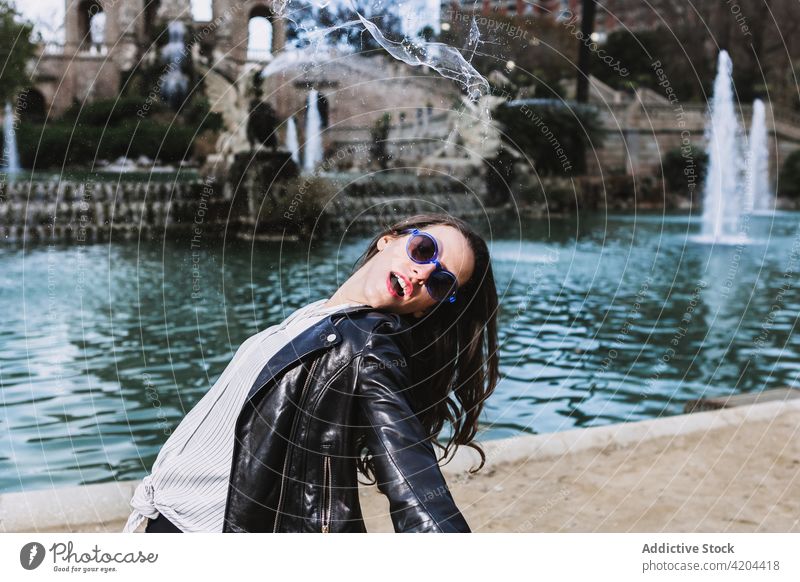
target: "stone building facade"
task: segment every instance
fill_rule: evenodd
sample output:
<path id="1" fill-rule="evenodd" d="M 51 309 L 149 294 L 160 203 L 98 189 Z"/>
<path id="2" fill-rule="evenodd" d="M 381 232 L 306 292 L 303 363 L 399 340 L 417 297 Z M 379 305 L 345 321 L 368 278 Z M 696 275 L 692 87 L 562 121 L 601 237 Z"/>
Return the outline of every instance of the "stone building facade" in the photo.
<path id="1" fill-rule="evenodd" d="M 208 22 L 193 21 L 190 0 L 65 0 L 64 44 L 60 46 L 43 46 L 35 67 L 33 88 L 52 116 L 58 115 L 74 103 L 119 96 L 124 80 L 153 49 L 153 37 L 167 21 L 182 20 L 197 39 L 213 46 L 213 56 L 224 60 L 227 67 L 235 69 L 247 63 L 248 26 L 251 19 L 261 17 L 269 19 L 272 29 L 272 54 L 278 53 L 285 45 L 285 23 L 275 13 L 272 0 L 212 0 L 212 19 Z"/>

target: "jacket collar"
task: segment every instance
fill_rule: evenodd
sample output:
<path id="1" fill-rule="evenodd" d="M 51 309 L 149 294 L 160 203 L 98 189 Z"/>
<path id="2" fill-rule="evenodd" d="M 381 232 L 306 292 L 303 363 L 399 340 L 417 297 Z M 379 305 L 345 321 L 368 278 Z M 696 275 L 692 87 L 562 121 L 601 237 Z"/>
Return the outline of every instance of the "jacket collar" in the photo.
<path id="1" fill-rule="evenodd" d="M 291 340 L 270 358 L 262 369 L 250 390 L 247 399 L 251 399 L 258 391 L 274 378 L 279 376 L 288 367 L 312 352 L 339 344 L 342 340 L 342 334 L 333 323 L 333 319 L 347 314 L 375 309 L 370 305 L 358 305 L 345 308 L 331 313 Z"/>

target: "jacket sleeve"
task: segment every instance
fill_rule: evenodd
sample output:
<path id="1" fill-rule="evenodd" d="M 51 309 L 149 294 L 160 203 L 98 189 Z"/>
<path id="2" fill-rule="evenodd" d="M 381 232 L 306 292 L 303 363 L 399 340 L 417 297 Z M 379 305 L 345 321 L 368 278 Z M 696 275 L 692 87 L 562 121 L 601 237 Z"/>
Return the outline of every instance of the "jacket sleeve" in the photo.
<path id="1" fill-rule="evenodd" d="M 404 393 L 412 384 L 407 361 L 401 350 L 390 336 L 376 332 L 371 335 L 359 360 L 355 391 L 362 417 L 366 424 L 366 445 L 372 453 L 378 489 L 389 498 L 391 518 L 396 532 L 470 532 L 470 528 L 455 504 L 439 467 L 433 446 L 426 438 L 424 427 L 414 413 Z"/>

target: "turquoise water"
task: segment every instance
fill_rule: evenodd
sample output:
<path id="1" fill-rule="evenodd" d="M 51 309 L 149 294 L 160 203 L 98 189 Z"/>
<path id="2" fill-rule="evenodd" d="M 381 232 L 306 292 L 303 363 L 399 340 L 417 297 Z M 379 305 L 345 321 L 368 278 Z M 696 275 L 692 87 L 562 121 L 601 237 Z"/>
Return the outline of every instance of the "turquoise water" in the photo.
<path id="1" fill-rule="evenodd" d="M 680 413 L 686 401 L 700 396 L 750 392 L 798 383 L 800 341 L 794 331 L 800 306 L 797 277 L 800 272 L 800 214 L 753 218 L 749 245 L 715 247 L 693 241 L 700 224 L 685 216 L 600 216 L 494 225 L 490 238 L 501 307 L 500 326 L 502 381 L 487 405 L 481 437 L 487 439 L 638 420 Z M 139 478 L 146 473 L 170 431 L 213 384 L 243 339 L 282 319 L 302 304 L 327 296 L 345 279 L 368 238 L 358 238 L 308 248 L 277 243 L 228 243 L 192 250 L 189 240 L 159 244 L 134 242 L 80 247 L 0 248 L 0 298 L 4 310 L 0 333 L 0 492 Z"/>

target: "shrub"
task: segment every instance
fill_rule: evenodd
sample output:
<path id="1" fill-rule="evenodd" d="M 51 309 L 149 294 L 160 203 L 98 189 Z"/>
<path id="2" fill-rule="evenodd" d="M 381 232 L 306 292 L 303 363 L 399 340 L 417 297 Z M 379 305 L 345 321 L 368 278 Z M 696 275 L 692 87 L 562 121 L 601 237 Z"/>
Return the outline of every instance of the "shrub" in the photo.
<path id="1" fill-rule="evenodd" d="M 587 148 L 602 146 L 602 126 L 594 109 L 586 106 L 571 105 L 558 101 L 528 99 L 501 104 L 494 111 L 493 116 L 501 124 L 503 131 L 502 139 L 509 147 L 519 151 L 532 159 L 538 172 L 543 175 L 576 175 L 583 174 L 586 168 L 585 157 Z"/>
<path id="2" fill-rule="evenodd" d="M 664 180 L 668 191 L 676 193 L 683 193 L 690 189 L 688 184 L 694 184 L 695 188 L 700 186 L 705 178 L 708 161 L 708 157 L 705 151 L 697 146 L 690 145 L 683 148 L 677 148 L 667 151 L 662 158 L 660 169 L 660 175 Z"/>
<path id="3" fill-rule="evenodd" d="M 778 186 L 778 195 L 784 197 L 795 199 L 800 198 L 800 149 L 788 155 L 783 164 L 779 175 Z"/>
<path id="4" fill-rule="evenodd" d="M 115 99 L 105 99 L 83 104 L 77 102 L 64 112 L 58 121 L 65 124 L 76 124 L 102 127 L 108 125 L 116 125 L 127 120 L 135 119 L 145 103 L 146 98 L 134 96 L 128 96 Z M 167 110 L 166 106 L 158 101 L 148 102 L 149 106 L 148 115 L 156 113 L 162 113 Z"/>
<path id="5" fill-rule="evenodd" d="M 83 125 L 71 125 L 60 123 L 50 123 L 46 125 L 21 123 L 18 134 L 22 166 L 31 168 L 41 169 L 77 165 L 91 165 L 98 159 L 114 159 L 124 156 L 134 159 L 142 155 L 168 163 L 175 163 L 192 156 L 195 133 L 194 127 L 170 126 L 146 120 L 137 124 L 133 122 L 106 128 Z"/>
<path id="6" fill-rule="evenodd" d="M 203 131 L 219 129 L 222 125 L 220 116 L 209 111 L 208 101 L 202 97 L 192 100 L 181 114 L 176 115 L 163 103 L 156 101 L 148 102 L 147 114 L 142 118 L 138 115 L 146 101 L 142 97 L 129 96 L 83 104 L 82 110 L 80 103 L 75 103 L 60 118 L 47 124 L 22 122 L 17 133 L 22 165 L 26 167 L 39 169 L 78 165 L 91 165 L 99 159 L 111 160 L 124 156 L 133 159 L 143 156 L 166 163 L 176 163 L 192 157 L 194 150 L 194 141 Z"/>

